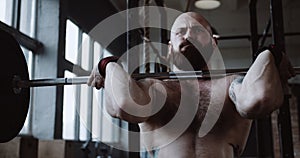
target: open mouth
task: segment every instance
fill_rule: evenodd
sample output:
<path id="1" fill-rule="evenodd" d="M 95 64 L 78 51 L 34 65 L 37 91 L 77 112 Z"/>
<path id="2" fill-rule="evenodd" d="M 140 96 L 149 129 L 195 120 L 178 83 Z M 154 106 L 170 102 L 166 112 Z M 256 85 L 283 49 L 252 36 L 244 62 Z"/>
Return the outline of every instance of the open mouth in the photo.
<path id="1" fill-rule="evenodd" d="M 184 52 L 188 49 L 195 46 L 191 45 L 193 44 L 187 44 L 182 46 L 181 45 L 180 51 L 183 52 Z"/>

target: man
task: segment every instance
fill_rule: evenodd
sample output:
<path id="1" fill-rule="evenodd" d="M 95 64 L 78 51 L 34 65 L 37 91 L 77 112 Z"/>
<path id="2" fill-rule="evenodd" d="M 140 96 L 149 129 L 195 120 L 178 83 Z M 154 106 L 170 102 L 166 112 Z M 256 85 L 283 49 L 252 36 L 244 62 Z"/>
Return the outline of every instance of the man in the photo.
<path id="1" fill-rule="evenodd" d="M 164 129 L 142 138 L 148 151 L 154 156 L 150 151 L 157 148 L 158 158 L 169 158 L 218 157 L 230 157 L 239 156 L 242 152 L 245 146 L 250 129 L 252 119 L 265 116 L 269 114 L 280 106 L 283 101 L 283 90 L 288 78 L 295 75 L 287 58 L 283 55 L 279 63 L 276 60 L 269 49 L 261 52 L 245 76 L 232 75 L 223 77 L 207 79 L 197 79 L 180 81 L 176 80 L 165 80 L 163 81 L 149 78 L 137 81 L 131 78 L 123 69 L 120 65 L 109 59 L 102 60 L 99 65 L 101 76 L 95 68 L 87 84 L 97 87 L 98 88 L 105 87 L 106 99 L 106 109 L 110 115 L 132 123 L 139 123 L 142 132 Z M 205 70 L 210 68 L 210 63 L 206 62 L 210 60 L 212 54 L 217 47 L 212 37 L 211 26 L 205 18 L 196 13 L 189 12 L 181 15 L 175 20 L 171 32 L 168 60 L 172 62 L 180 71 L 199 70 Z M 166 129 L 162 128 L 168 125 L 180 110 L 181 105 L 187 110 L 187 113 L 193 113 L 187 109 L 194 109 L 191 105 L 196 103 L 197 108 L 190 123 L 179 136 L 174 139 L 167 139 L 174 135 L 179 129 L 183 127 L 180 121 L 175 126 L 171 126 Z M 205 116 L 211 106 L 220 107 L 221 111 L 216 122 L 206 135 L 199 136 L 199 131 L 202 125 Z M 181 115 L 183 120 L 189 116 Z M 189 101 L 181 102 L 184 97 Z M 279 73 L 279 69 L 284 73 Z M 218 95 L 210 95 L 214 93 Z"/>

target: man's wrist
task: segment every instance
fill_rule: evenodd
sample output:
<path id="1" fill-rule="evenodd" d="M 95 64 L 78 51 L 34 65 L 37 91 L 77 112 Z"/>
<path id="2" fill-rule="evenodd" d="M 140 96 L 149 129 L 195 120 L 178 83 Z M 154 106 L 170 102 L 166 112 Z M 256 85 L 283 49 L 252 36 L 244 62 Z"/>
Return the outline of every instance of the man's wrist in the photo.
<path id="1" fill-rule="evenodd" d="M 266 50 L 269 50 L 273 56 L 275 61 L 275 65 L 278 67 L 279 67 L 282 57 L 282 53 L 280 49 L 278 49 L 278 47 L 272 44 L 268 45 L 270 46 L 260 48 L 258 51 L 258 54 L 257 55 Z"/>
<path id="2" fill-rule="evenodd" d="M 280 64 L 282 57 L 282 53 L 280 49 L 278 49 L 278 47 L 272 44 L 268 46 L 268 48 L 274 57 L 276 66 L 278 67 Z"/>
<path id="3" fill-rule="evenodd" d="M 115 56 L 109 56 L 111 57 L 107 57 L 100 60 L 98 64 L 98 69 L 100 74 L 104 79 L 106 75 L 106 68 L 108 63 L 113 62 L 117 62 L 119 59 L 119 57 Z"/>

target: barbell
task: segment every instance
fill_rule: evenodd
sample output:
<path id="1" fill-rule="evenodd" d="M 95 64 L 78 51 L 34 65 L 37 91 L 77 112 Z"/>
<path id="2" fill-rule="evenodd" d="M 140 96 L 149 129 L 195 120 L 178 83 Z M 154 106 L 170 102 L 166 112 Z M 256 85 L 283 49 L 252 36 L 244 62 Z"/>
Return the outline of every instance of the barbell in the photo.
<path id="1" fill-rule="evenodd" d="M 28 69 L 24 55 L 18 43 L 9 33 L 0 30 L 0 48 L 2 48 L 2 60 L 0 60 L 0 67 L 2 68 L 0 80 L 1 87 L 0 94 L 1 103 L 0 112 L 0 144 L 9 141 L 18 135 L 24 124 L 28 112 L 30 97 L 30 87 L 52 86 L 67 85 L 86 84 L 89 76 L 76 77 L 72 78 L 39 79 L 33 80 L 29 80 L 29 76 Z M 201 78 L 222 77 L 231 74 L 246 74 L 248 68 L 243 69 L 231 69 L 221 70 L 199 71 L 173 72 L 155 73 L 134 74 L 130 75 L 137 80 L 145 78 L 166 79 L 190 79 Z M 300 68 L 296 68 L 296 73 L 300 75 Z"/>

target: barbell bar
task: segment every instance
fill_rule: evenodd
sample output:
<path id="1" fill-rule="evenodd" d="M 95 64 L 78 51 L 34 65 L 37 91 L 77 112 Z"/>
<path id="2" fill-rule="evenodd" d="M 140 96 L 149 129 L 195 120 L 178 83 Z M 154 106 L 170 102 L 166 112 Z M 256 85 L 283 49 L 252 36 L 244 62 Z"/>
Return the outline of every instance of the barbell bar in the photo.
<path id="1" fill-rule="evenodd" d="M 3 58 L 0 61 L 0 68 L 2 68 L 0 80 L 1 89 L 0 90 L 0 99 L 1 103 L 0 108 L 0 143 L 6 142 L 16 137 L 22 128 L 28 112 L 30 96 L 30 87 L 70 85 L 86 84 L 90 76 L 85 76 L 70 78 L 39 79 L 29 80 L 29 77 L 27 65 L 24 55 L 17 41 L 9 34 L 0 30 L 0 48 L 3 48 L 2 54 Z M 246 74 L 248 68 L 244 68 L 242 69 L 211 70 L 207 71 L 196 71 L 174 72 L 152 73 L 132 74 L 131 77 L 137 80 L 145 78 L 151 78 L 163 80 L 164 79 L 176 79 L 215 78 L 222 77 L 233 74 Z M 300 74 L 300 68 L 295 68 L 297 74 Z"/>
<path id="2" fill-rule="evenodd" d="M 246 68 L 244 69 L 232 69 L 222 70 L 200 71 L 194 71 L 176 72 L 172 72 L 152 73 L 148 73 L 132 74 L 131 77 L 136 80 L 144 79 L 145 78 L 150 78 L 163 80 L 166 79 L 187 79 L 204 78 L 219 77 L 223 77 L 224 75 L 235 74 L 245 74 L 247 70 Z M 69 85 L 86 84 L 89 78 L 89 76 L 84 76 L 69 78 L 59 78 L 47 79 L 25 80 L 21 80 L 19 76 L 14 76 L 13 80 L 13 88 L 19 89 L 20 88 L 39 87 L 50 86 Z"/>
<path id="3" fill-rule="evenodd" d="M 169 79 L 192 79 L 199 78 L 197 79 L 215 78 L 222 77 L 235 74 L 246 74 L 248 70 L 248 68 L 242 68 L 240 69 L 233 69 L 219 70 L 199 71 L 195 71 L 173 72 L 151 73 L 146 73 L 132 74 L 131 77 L 136 80 L 138 80 L 146 78 L 150 78 L 162 80 Z M 19 76 L 14 76 L 13 81 L 13 88 L 17 90 L 19 89 L 33 87 L 57 86 L 64 85 L 73 85 L 86 84 L 89 78 L 89 76 L 84 76 L 68 78 L 59 78 L 47 79 L 25 80 L 21 80 Z M 296 74 L 300 74 L 300 67 L 294 67 Z"/>

